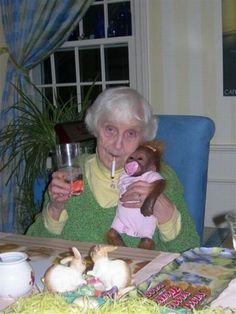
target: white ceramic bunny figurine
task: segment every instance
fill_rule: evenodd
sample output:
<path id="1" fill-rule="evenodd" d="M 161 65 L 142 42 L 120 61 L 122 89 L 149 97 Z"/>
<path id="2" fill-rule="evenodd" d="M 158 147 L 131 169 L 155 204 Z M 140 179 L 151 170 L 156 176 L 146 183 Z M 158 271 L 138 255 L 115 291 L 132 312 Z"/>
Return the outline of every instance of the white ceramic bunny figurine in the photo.
<path id="1" fill-rule="evenodd" d="M 61 292 L 73 291 L 77 289 L 81 285 L 86 283 L 86 280 L 84 280 L 82 275 L 86 268 L 86 264 L 83 258 L 78 250 L 73 246 L 72 249 L 74 256 L 69 256 L 62 259 L 59 264 L 51 266 L 46 272 L 43 279 L 44 284 L 48 291 L 55 292 Z M 64 264 L 69 263 L 69 266 Z"/>
<path id="2" fill-rule="evenodd" d="M 87 274 L 95 277 L 99 279 L 104 285 L 107 291 L 108 290 L 115 286 L 120 290 L 128 286 L 132 283 L 132 275 L 131 270 L 128 264 L 124 261 L 119 259 L 111 260 L 108 257 L 108 252 L 112 252 L 118 248 L 116 246 L 106 245 L 107 246 L 100 245 L 96 245 L 91 249 L 90 254 L 91 258 L 94 263 L 93 269 L 87 272 Z"/>

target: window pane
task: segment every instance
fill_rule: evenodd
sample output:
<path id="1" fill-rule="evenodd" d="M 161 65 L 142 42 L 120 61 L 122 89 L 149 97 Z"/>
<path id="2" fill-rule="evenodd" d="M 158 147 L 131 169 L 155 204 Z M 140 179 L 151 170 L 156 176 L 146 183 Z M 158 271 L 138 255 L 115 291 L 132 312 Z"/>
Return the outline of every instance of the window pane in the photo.
<path id="1" fill-rule="evenodd" d="M 89 105 L 91 104 L 102 91 L 102 86 L 100 85 L 94 85 L 92 90 L 91 92 L 91 96 L 89 98 Z M 81 86 L 81 95 L 82 103 L 87 94 L 89 90 L 90 86 Z"/>
<path id="2" fill-rule="evenodd" d="M 52 82 L 52 75 L 51 70 L 50 57 L 49 57 L 43 61 L 40 65 L 40 68 L 41 72 L 40 70 L 41 78 L 40 76 L 41 82 L 37 82 L 40 84 L 42 82 L 44 84 L 51 84 Z"/>
<path id="3" fill-rule="evenodd" d="M 76 95 L 77 95 L 76 91 L 76 87 L 74 86 L 68 86 L 64 87 L 57 87 L 57 100 L 60 105 L 70 104 L 71 102 L 76 104 L 77 106 L 77 99 Z"/>
<path id="4" fill-rule="evenodd" d="M 46 99 L 43 98 L 43 100 L 40 96 L 41 99 L 38 99 L 38 101 L 43 103 L 43 107 L 46 111 L 48 114 L 50 119 L 51 118 L 52 120 L 52 115 L 51 108 L 49 109 L 48 105 L 49 103 L 53 104 L 53 95 L 52 88 L 43 88 L 42 90 L 42 94 L 44 95 Z M 36 96 L 39 97 L 39 96 L 40 95 Z"/>
<path id="5" fill-rule="evenodd" d="M 53 95 L 52 88 L 43 88 L 42 92 L 45 96 L 47 100 L 48 101 L 53 104 Z"/>
<path id="6" fill-rule="evenodd" d="M 68 37 L 67 41 L 71 41 L 78 40 L 80 37 L 80 30 L 79 23 L 78 23 L 74 30 L 70 33 L 69 38 Z"/>
<path id="7" fill-rule="evenodd" d="M 127 2 L 119 3 L 113 3 L 108 5 L 108 37 L 125 36 L 130 36 L 132 32 L 131 25 L 131 20 L 130 3 L 128 0 Z"/>
<path id="8" fill-rule="evenodd" d="M 93 5 L 88 9 L 83 19 L 83 24 L 84 38 L 89 39 L 98 38 L 102 38 L 105 36 L 104 25 L 104 12 L 103 5 Z"/>
<path id="9" fill-rule="evenodd" d="M 82 82 L 93 82 L 97 77 L 97 80 L 101 80 L 101 72 L 100 53 L 100 49 L 95 48 L 97 49 L 88 49 L 80 50 L 79 53 L 80 76 L 81 83 Z"/>
<path id="10" fill-rule="evenodd" d="M 52 88 L 44 88 L 43 87 L 42 92 L 46 98 L 48 100 L 43 99 L 44 104 L 43 104 L 46 111 L 48 112 L 50 120 L 51 119 L 53 119 L 53 115 L 51 111 L 51 107 L 50 109 L 48 106 L 49 101 L 52 105 L 53 103 L 53 93 Z"/>
<path id="11" fill-rule="evenodd" d="M 59 83 L 67 83 L 76 82 L 75 65 L 74 51 L 62 51 L 58 52 L 55 52 L 54 57 L 55 55 L 55 64 L 56 78 L 56 82 Z"/>
<path id="12" fill-rule="evenodd" d="M 106 79 L 107 81 L 116 80 L 129 80 L 129 73 L 128 52 L 128 48 L 129 47 L 126 46 L 122 47 L 117 47 L 105 48 L 105 65 Z"/>

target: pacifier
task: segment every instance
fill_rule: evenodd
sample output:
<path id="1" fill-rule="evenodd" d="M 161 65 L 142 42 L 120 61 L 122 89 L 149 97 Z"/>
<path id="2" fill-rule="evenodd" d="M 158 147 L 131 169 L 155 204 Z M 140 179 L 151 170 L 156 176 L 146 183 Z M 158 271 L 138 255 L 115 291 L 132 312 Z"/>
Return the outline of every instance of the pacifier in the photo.
<path id="1" fill-rule="evenodd" d="M 135 173 L 137 170 L 139 166 L 137 162 L 135 161 L 131 161 L 133 162 L 126 163 L 124 168 L 126 172 L 128 175 L 132 175 L 135 174 Z"/>

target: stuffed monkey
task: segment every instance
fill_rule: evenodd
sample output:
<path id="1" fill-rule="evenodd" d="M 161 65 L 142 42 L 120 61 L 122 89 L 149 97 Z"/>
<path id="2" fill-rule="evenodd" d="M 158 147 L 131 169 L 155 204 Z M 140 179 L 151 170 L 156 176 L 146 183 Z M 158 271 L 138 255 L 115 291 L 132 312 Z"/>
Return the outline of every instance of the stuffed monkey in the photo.
<path id="1" fill-rule="evenodd" d="M 159 175 L 160 165 L 160 161 L 163 149 L 163 144 L 157 141 L 149 141 L 138 147 L 135 152 L 130 155 L 127 160 L 124 167 L 124 171 L 120 177 L 119 184 L 121 195 L 124 193 L 129 185 L 134 182 L 139 181 L 155 182 L 152 190 L 143 202 L 142 206 L 139 208 L 125 208 L 119 200 L 116 214 L 111 227 L 107 234 L 107 239 L 109 244 L 121 246 L 126 246 L 121 236 L 122 232 L 130 236 L 139 237 L 140 239 L 139 248 L 150 249 L 154 249 L 155 244 L 152 238 L 156 228 L 157 219 L 153 214 L 153 208 L 157 198 L 163 191 L 165 187 L 165 180 Z"/>

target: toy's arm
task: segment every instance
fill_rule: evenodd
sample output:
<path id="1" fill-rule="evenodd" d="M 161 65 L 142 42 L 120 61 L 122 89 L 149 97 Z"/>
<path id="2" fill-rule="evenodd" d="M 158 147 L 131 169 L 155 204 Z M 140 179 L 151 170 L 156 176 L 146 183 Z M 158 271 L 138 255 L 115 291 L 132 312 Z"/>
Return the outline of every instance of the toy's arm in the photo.
<path id="1" fill-rule="evenodd" d="M 154 186 L 152 190 L 148 196 L 146 198 L 143 203 L 143 204 L 140 209 L 142 214 L 145 216 L 151 216 L 153 213 L 154 204 L 159 196 L 164 190 L 165 186 L 166 183 L 164 179 L 161 179 L 154 182 L 153 183 Z"/>

